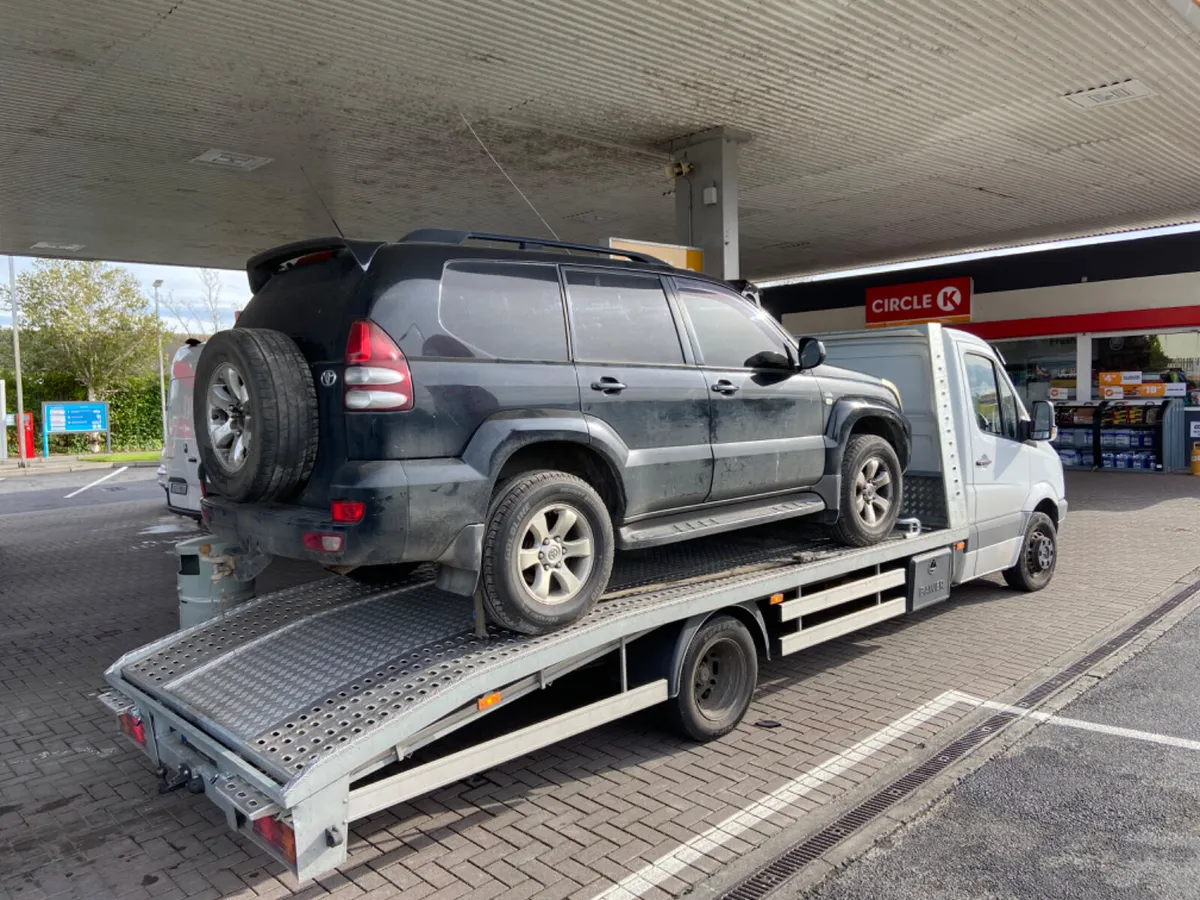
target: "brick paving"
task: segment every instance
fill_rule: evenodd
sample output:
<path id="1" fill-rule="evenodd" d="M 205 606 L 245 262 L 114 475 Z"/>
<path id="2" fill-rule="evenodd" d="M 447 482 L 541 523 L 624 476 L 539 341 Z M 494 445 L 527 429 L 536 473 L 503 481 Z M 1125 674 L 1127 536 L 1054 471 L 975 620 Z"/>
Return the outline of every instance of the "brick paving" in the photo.
<path id="1" fill-rule="evenodd" d="M 713 745 L 695 746 L 660 731 L 652 714 L 613 724 L 366 819 L 353 827 L 348 863 L 337 873 L 301 886 L 248 842 L 229 832 L 214 805 L 184 792 L 159 797 L 147 759 L 115 734 L 112 719 L 95 701 L 104 668 L 122 653 L 172 630 L 176 620 L 172 536 L 138 534 L 161 519 L 157 504 L 135 503 L 0 518 L 0 898 L 97 897 L 147 898 L 402 897 L 408 900 L 589 898 L 744 806 L 949 688 L 991 698 L 1097 639 L 1200 566 L 1200 478 L 1085 473 L 1069 477 L 1071 512 L 1054 585 L 1042 594 L 1021 596 L 992 581 L 961 587 L 952 602 L 763 666 L 754 706 L 740 730 Z M 956 707 L 915 730 L 744 836 L 703 857 L 643 896 L 676 897 L 751 846 L 866 781 L 953 725 L 968 710 Z M 311 578 L 319 569 L 276 565 L 260 581 L 264 590 Z M 780 721 L 779 729 L 753 727 L 762 718 Z"/>

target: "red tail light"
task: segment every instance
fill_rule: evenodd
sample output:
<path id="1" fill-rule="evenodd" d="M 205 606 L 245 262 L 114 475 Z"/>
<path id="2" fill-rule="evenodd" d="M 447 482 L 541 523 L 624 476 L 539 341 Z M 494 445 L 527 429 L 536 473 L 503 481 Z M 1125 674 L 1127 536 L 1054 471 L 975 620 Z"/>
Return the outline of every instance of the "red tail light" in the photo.
<path id="1" fill-rule="evenodd" d="M 141 745 L 145 746 L 146 742 L 146 738 L 142 719 L 129 713 L 124 713 L 119 716 L 121 731 Z"/>
<path id="2" fill-rule="evenodd" d="M 398 411 L 409 410 L 413 407 L 411 373 L 404 355 L 390 337 L 375 323 L 369 320 L 358 320 L 352 324 L 346 347 L 346 360 L 344 405 L 347 410 L 377 410 Z"/>
<path id="3" fill-rule="evenodd" d="M 359 501 L 335 500 L 331 502 L 331 510 L 332 520 L 337 523 L 357 523 L 363 519 L 365 512 L 365 504 Z"/>
<path id="4" fill-rule="evenodd" d="M 296 852 L 294 831 L 289 825 L 271 816 L 264 816 L 254 821 L 253 826 L 254 832 L 275 849 L 292 865 L 296 865 Z"/>

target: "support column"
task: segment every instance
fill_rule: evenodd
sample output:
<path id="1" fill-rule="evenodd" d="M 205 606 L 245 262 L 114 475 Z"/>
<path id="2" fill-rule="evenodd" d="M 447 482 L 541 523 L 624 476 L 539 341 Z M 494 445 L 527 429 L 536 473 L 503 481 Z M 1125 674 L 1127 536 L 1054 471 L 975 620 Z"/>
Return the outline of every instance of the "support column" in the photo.
<path id="1" fill-rule="evenodd" d="M 738 215 L 738 145 L 751 139 L 748 133 L 721 126 L 674 141 L 667 147 L 678 165 L 675 185 L 676 239 L 678 243 L 700 248 L 704 253 L 704 273 L 727 280 L 740 278 Z"/>

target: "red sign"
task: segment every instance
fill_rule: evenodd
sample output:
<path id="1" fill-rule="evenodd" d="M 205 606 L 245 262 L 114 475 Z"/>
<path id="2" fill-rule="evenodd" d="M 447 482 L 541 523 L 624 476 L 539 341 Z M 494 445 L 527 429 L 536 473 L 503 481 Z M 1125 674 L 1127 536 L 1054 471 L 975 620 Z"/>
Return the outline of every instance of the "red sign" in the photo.
<path id="1" fill-rule="evenodd" d="M 972 278 L 959 277 L 867 289 L 866 295 L 865 321 L 868 328 L 928 322 L 963 323 L 970 321 L 972 288 Z"/>

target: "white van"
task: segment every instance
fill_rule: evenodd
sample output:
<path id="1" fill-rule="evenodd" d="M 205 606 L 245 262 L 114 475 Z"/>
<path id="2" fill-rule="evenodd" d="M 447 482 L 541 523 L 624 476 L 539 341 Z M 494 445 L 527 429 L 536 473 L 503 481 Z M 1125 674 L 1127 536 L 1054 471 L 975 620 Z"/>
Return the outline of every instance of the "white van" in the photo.
<path id="1" fill-rule="evenodd" d="M 165 489 L 168 509 L 179 514 L 199 518 L 201 497 L 199 475 L 199 459 L 194 438 L 193 411 L 193 391 L 196 365 L 204 343 L 190 338 L 176 353 L 172 362 L 170 384 L 167 403 L 167 439 L 163 449 L 158 470 L 158 483 Z"/>

